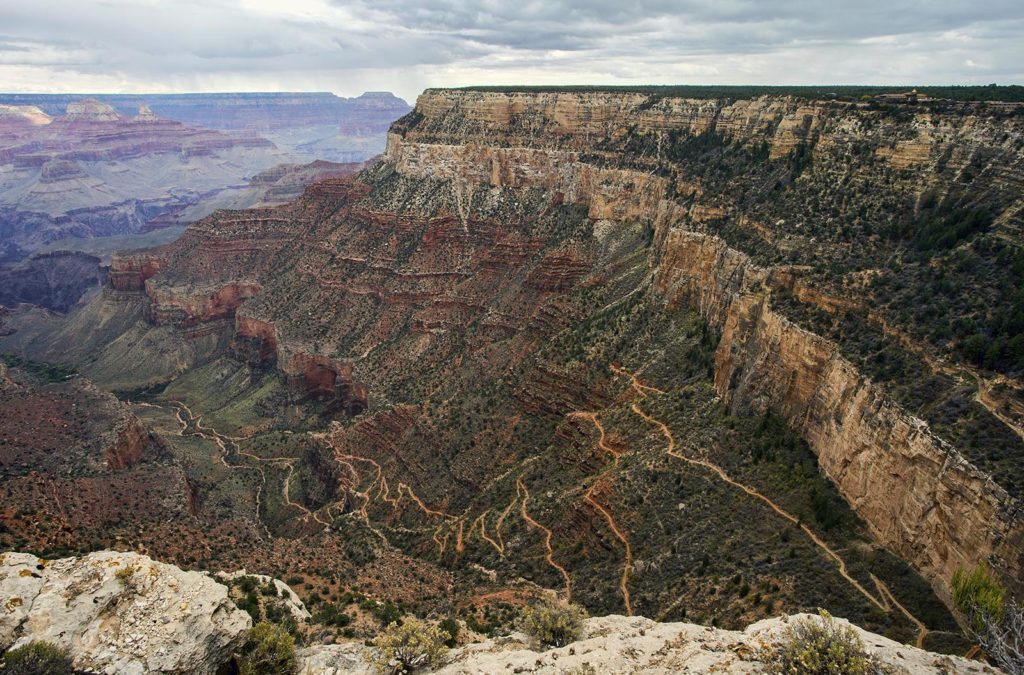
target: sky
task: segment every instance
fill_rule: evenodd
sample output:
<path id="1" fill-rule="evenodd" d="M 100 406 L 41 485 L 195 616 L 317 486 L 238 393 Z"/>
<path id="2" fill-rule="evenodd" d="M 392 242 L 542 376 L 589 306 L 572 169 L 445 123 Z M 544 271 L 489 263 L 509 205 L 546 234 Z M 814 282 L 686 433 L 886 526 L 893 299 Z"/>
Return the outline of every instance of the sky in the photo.
<path id="1" fill-rule="evenodd" d="M 0 0 L 0 91 L 47 93 L 147 93 L 209 91 L 329 91 L 349 97 L 367 90 L 389 90 L 411 101 L 426 87 L 488 84 L 1024 84 L 1024 0 L 974 0 L 970 2 L 899 0 L 591 0 L 174 0 Z"/>

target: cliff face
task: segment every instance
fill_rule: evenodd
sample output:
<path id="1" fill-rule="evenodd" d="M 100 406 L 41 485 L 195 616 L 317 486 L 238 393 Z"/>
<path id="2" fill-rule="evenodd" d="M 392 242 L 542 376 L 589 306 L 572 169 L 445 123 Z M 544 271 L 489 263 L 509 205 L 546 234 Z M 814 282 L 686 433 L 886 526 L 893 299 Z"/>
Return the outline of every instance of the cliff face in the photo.
<path id="1" fill-rule="evenodd" d="M 957 568 L 968 568 L 982 560 L 990 561 L 1010 580 L 1020 580 L 1024 574 L 1024 525 L 1018 501 L 931 431 L 927 423 L 903 409 L 838 353 L 836 345 L 800 328 L 771 309 L 764 296 L 740 295 L 732 301 L 722 329 L 722 339 L 716 357 L 715 383 L 719 392 L 738 412 L 772 410 L 784 417 L 811 444 L 823 469 L 882 543 L 915 566 L 943 593 Z"/>
<path id="2" fill-rule="evenodd" d="M 520 93 L 429 91 L 420 98 L 413 117 L 399 122 L 389 137 L 387 158 L 403 176 L 455 180 L 468 195 L 479 185 L 554 190 L 568 202 L 585 204 L 592 220 L 641 221 L 656 229 L 653 261 L 656 293 L 669 305 L 680 303 L 696 308 L 722 335 L 715 358 L 715 387 L 736 412 L 774 412 L 784 417 L 810 444 L 825 471 L 883 544 L 912 563 L 944 596 L 954 569 L 988 559 L 1017 589 L 1024 574 L 1024 520 L 1018 500 L 929 428 L 929 424 L 903 407 L 840 353 L 839 344 L 798 326 L 772 308 L 773 289 L 833 314 L 864 305 L 857 295 L 800 278 L 806 267 L 757 263 L 714 233 L 727 220 L 754 231 L 759 239 L 778 242 L 786 237 L 782 221 L 768 227 L 751 222 L 757 211 L 748 204 L 704 194 L 708 180 L 689 181 L 685 171 L 664 172 L 670 135 L 720 134 L 727 142 L 752 147 L 765 144 L 768 163 L 803 152 L 830 172 L 836 146 L 861 146 L 876 159 L 870 169 L 904 182 L 923 171 L 922 185 L 951 191 L 935 167 L 937 161 L 969 163 L 968 156 L 982 146 L 1014 147 L 998 140 L 998 123 L 971 110 L 903 110 L 901 123 L 880 112 L 856 107 L 782 99 L 739 101 L 658 100 L 641 94 Z M 1020 152 L 999 157 L 988 168 L 999 191 L 1012 173 L 997 167 L 1021 165 Z M 635 153 L 629 139 L 650 139 L 645 152 Z M 1010 137 L 1020 138 L 1019 123 L 1010 122 Z M 1020 194 L 1006 211 L 1007 218 L 1018 209 Z"/>
<path id="3" fill-rule="evenodd" d="M 771 290 L 793 285 L 791 274 L 754 265 L 748 256 L 729 248 L 720 238 L 701 233 L 672 228 L 665 238 L 655 284 L 668 303 L 683 302 L 696 307 L 722 333 L 715 359 L 715 384 L 719 394 L 739 412 L 772 410 L 789 421 L 814 448 L 822 467 L 880 540 L 935 582 L 936 589 L 943 592 L 957 567 L 968 567 L 980 560 L 994 561 L 1009 579 L 1020 579 L 1024 569 L 1024 524 L 1017 501 L 918 418 L 904 410 L 840 354 L 836 344 L 802 328 L 771 308 Z"/>

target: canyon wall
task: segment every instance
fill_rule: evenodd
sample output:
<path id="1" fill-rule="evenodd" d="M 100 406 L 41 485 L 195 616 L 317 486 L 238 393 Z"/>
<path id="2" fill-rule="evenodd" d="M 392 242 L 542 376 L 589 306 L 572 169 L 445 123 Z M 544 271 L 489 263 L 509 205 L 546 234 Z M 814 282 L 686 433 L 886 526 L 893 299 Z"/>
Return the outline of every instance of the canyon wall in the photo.
<path id="1" fill-rule="evenodd" d="M 774 411 L 806 438 L 824 470 L 882 544 L 912 563 L 948 602 L 950 578 L 956 569 L 987 560 L 1016 592 L 1024 591 L 1024 519 L 1020 502 L 982 471 L 840 355 L 837 344 L 800 327 L 772 309 L 772 290 L 785 291 L 828 312 L 863 304 L 856 296 L 840 297 L 801 279 L 799 267 L 758 263 L 714 234 L 723 219 L 741 223 L 769 240 L 778 235 L 746 215 L 739 204 L 705 198 L 700 181 L 687 181 L 684 172 L 664 172 L 661 140 L 668 134 L 699 134 L 710 130 L 741 146 L 768 145 L 768 161 L 782 161 L 799 150 L 819 160 L 842 144 L 872 143 L 877 172 L 919 169 L 941 152 L 947 162 L 964 162 L 971 146 L 998 138 L 998 126 L 960 107 L 939 113 L 911 109 L 882 136 L 871 129 L 887 118 L 853 105 L 771 98 L 744 101 L 671 99 L 636 93 L 517 93 L 429 90 L 420 97 L 414 114 L 393 125 L 385 158 L 400 173 L 411 178 L 452 181 L 468 205 L 475 191 L 498 186 L 552 191 L 567 202 L 585 204 L 593 221 L 644 221 L 655 231 L 652 258 L 656 294 L 667 304 L 685 303 L 697 309 L 722 336 L 715 358 L 715 384 L 721 398 L 739 413 Z M 650 153 L 617 154 L 611 141 L 638 136 L 651 138 Z"/>
<path id="2" fill-rule="evenodd" d="M 1019 436 L 959 439 L 923 413 L 896 401 L 902 371 L 883 380 L 869 361 L 851 356 L 845 331 L 807 319 L 851 314 L 853 323 L 878 323 L 907 336 L 905 349 L 962 390 L 979 372 L 943 343 L 914 333 L 920 314 L 884 305 L 891 292 L 868 283 L 879 278 L 943 289 L 948 281 L 1015 267 L 997 257 L 1019 229 L 1022 121 L 1016 116 L 955 103 L 939 108 L 897 108 L 795 99 L 703 100 L 620 92 L 515 93 L 431 90 L 391 129 L 385 159 L 352 178 L 320 181 L 285 207 L 218 212 L 192 224 L 172 246 L 114 257 L 106 297 L 70 318 L 83 334 L 106 322 L 110 307 L 124 305 L 101 348 L 142 345 L 131 357 L 140 370 L 191 341 L 196 345 L 142 384 L 163 384 L 189 368 L 226 356 L 247 373 L 274 369 L 294 401 L 314 401 L 314 411 L 368 412 L 340 445 L 381 465 L 395 488 L 401 479 L 427 503 L 469 509 L 495 471 L 549 445 L 549 436 L 575 412 L 603 413 L 625 382 L 608 365 L 635 367 L 665 398 L 705 396 L 709 406 L 684 411 L 725 430 L 726 405 L 746 424 L 769 410 L 804 437 L 827 475 L 881 544 L 911 563 L 945 600 L 953 570 L 986 560 L 1014 590 L 1020 590 L 1024 537 L 1013 460 L 1024 457 Z M 919 220 L 919 213 L 962 193 L 985 196 L 995 211 L 983 257 L 969 265 L 922 253 L 909 236 L 942 220 Z M 639 539 L 656 542 L 644 555 L 677 566 L 662 577 L 675 580 L 698 545 L 684 542 L 656 551 L 688 528 L 676 508 L 684 474 L 658 495 L 661 511 L 642 512 L 609 491 L 594 491 Z M 587 512 L 582 492 L 576 505 L 544 505 L 558 559 L 579 578 L 594 578 L 585 551 L 596 550 L 603 516 Z M 749 446 L 715 432 L 690 449 L 727 465 L 730 476 L 758 472 Z M 630 453 L 659 452 L 637 424 L 609 414 L 604 422 Z M 981 403 L 960 398 L 946 417 L 1005 432 L 1009 427 Z M 983 285 L 967 286 L 959 312 L 978 317 L 992 311 Z M 79 362 L 87 375 L 126 370 L 120 351 Z M 52 341 L 52 329 L 29 334 L 13 315 L 6 324 L 19 331 L 4 344 Z M 535 490 L 538 509 L 581 479 L 574 475 L 549 490 Z M 700 523 L 716 523 L 733 504 L 729 490 Z M 808 516 L 804 484 L 786 498 L 793 513 Z M 743 530 L 759 552 L 776 554 L 764 531 Z M 557 438 L 586 448 L 594 443 L 566 426 Z M 654 611 L 667 586 L 635 594 Z M 547 473 L 561 479 L 570 464 L 560 454 Z M 920 264 L 924 281 L 896 277 L 901 270 Z M 715 337 L 714 391 L 704 383 Z M 59 344 L 78 350 L 79 333 L 68 330 Z M 505 483 L 502 504 L 521 490 Z M 644 527 L 670 522 L 659 536 Z M 606 603 L 607 594 L 594 591 L 590 602 Z M 830 569 L 800 578 L 823 580 Z"/>
<path id="3" fill-rule="evenodd" d="M 656 277 L 656 289 L 668 303 L 685 302 L 697 308 L 722 335 L 715 357 L 715 384 L 720 396 L 739 412 L 774 412 L 784 417 L 811 445 L 821 466 L 881 542 L 916 567 L 945 599 L 954 570 L 988 560 L 1015 589 L 1024 577 L 1024 523 L 1019 502 L 930 430 L 928 424 L 903 410 L 841 355 L 836 344 L 805 330 L 771 308 L 771 291 L 790 281 L 785 274 L 755 266 L 746 255 L 727 247 L 720 238 L 676 227 L 665 236 Z"/>

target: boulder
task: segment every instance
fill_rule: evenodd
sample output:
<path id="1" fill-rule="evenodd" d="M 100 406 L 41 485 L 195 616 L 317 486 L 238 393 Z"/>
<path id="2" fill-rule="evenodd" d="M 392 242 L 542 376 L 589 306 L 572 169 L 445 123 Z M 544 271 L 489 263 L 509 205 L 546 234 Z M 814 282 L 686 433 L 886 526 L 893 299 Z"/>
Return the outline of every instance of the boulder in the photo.
<path id="1" fill-rule="evenodd" d="M 0 553 L 0 650 L 19 647 L 32 641 L 43 640 L 68 649 L 76 668 L 112 674 L 173 673 L 213 673 L 244 641 L 252 623 L 249 615 L 236 607 L 228 597 L 228 589 L 205 574 L 185 571 L 138 554 L 108 551 L 100 551 L 81 557 L 47 561 L 26 553 Z"/>

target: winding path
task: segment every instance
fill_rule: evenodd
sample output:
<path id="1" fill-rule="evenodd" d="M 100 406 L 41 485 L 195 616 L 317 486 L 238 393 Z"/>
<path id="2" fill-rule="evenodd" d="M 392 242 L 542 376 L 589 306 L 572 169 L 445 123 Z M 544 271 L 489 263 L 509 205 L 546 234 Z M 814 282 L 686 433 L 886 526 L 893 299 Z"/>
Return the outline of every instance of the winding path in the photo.
<path id="1" fill-rule="evenodd" d="M 599 485 L 596 481 L 588 490 L 584 497 L 584 501 L 592 506 L 604 516 L 611 530 L 624 546 L 625 550 L 625 560 L 619 586 L 624 600 L 627 616 L 633 616 L 630 594 L 628 588 L 629 575 L 633 565 L 632 551 L 629 539 L 619 528 L 611 513 L 593 497 L 593 493 Z"/>
<path id="2" fill-rule="evenodd" d="M 606 444 L 606 432 L 596 412 L 576 411 L 568 414 L 567 417 L 571 418 L 576 417 L 590 420 L 595 426 L 599 433 L 598 447 L 604 452 L 613 456 L 615 465 L 617 466 L 621 455 L 621 452 Z"/>
<path id="3" fill-rule="evenodd" d="M 632 411 L 649 423 L 658 427 L 667 442 L 667 454 L 695 466 L 700 466 L 713 472 L 724 482 L 735 487 L 760 500 L 783 518 L 798 526 L 813 543 L 835 562 L 839 573 L 848 583 L 874 605 L 886 613 L 891 613 L 894 604 L 919 630 L 917 643 L 921 645 L 928 632 L 927 628 L 902 605 L 898 603 L 883 582 L 872 575 L 880 597 L 874 595 L 849 574 L 845 562 L 841 556 L 797 517 L 787 511 L 756 489 L 733 480 L 721 467 L 706 460 L 691 458 L 677 451 L 674 437 L 670 429 L 660 420 L 648 414 L 635 402 L 631 404 Z M 631 385 L 642 398 L 646 398 L 646 391 L 661 391 L 641 383 L 634 375 L 620 368 L 612 368 L 616 373 L 628 375 L 631 379 Z"/>
<path id="4" fill-rule="evenodd" d="M 521 514 L 524 520 L 531 526 L 541 530 L 545 533 L 545 537 L 546 559 L 550 566 L 557 570 L 565 580 L 565 592 L 567 601 L 571 600 L 571 582 L 569 574 L 554 558 L 552 546 L 551 547 L 552 531 L 535 520 L 530 516 L 527 510 L 527 504 L 530 497 L 529 492 L 523 480 L 522 476 L 516 478 L 517 496 L 521 495 L 522 499 L 521 506 Z"/>

